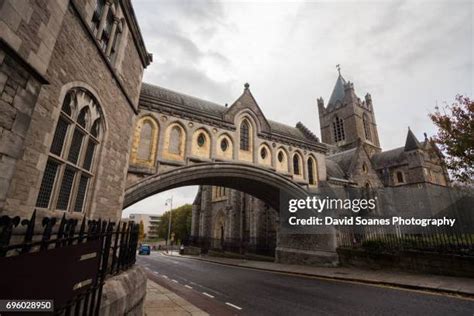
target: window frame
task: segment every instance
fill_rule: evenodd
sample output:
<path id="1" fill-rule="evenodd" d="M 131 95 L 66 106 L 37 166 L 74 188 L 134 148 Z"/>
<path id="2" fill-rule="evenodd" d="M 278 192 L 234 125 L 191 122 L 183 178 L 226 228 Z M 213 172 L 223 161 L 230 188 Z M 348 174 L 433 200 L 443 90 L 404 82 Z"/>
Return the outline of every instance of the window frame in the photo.
<path id="1" fill-rule="evenodd" d="M 57 154 L 51 151 L 54 140 L 54 135 L 48 153 L 47 164 L 50 162 L 57 164 L 57 168 L 56 173 L 49 196 L 47 206 L 39 205 L 40 199 L 45 197 L 40 195 L 43 187 L 43 179 L 45 175 L 43 174 L 35 205 L 36 208 L 73 213 L 84 213 L 89 203 L 91 187 L 95 179 L 97 168 L 97 164 L 103 132 L 104 119 L 101 108 L 94 95 L 86 89 L 77 87 L 68 90 L 64 97 L 54 131 L 55 136 L 60 120 L 64 120 L 67 124 L 67 128 L 62 143 L 61 153 Z M 58 206 L 63 182 L 66 169 L 73 170 L 74 174 L 67 202 L 65 209 L 59 209 Z M 69 161 L 74 134 L 77 129 L 82 135 L 82 140 L 77 157 L 76 162 Z M 87 183 L 84 190 L 81 211 L 75 211 L 80 187 L 80 182 L 83 176 L 87 178 Z M 84 128 L 78 121 L 79 115 L 87 106 L 89 114 Z M 90 142 L 94 144 L 93 151 L 91 155 L 89 169 L 84 167 Z M 90 102 L 86 103 L 79 107 L 77 98 L 79 93 L 87 94 Z M 97 137 L 93 135 L 92 128 L 96 120 L 100 120 L 99 133 Z M 67 100 L 75 105 L 69 106 L 70 114 L 65 111 L 64 104 Z M 91 115 L 91 106 L 96 106 L 97 117 L 93 118 Z"/>

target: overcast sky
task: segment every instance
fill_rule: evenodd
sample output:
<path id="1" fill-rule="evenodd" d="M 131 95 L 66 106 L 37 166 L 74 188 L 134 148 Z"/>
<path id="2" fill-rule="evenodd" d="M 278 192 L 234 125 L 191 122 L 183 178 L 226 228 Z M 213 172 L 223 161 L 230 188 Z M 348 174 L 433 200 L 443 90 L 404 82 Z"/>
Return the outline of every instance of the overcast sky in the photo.
<path id="1" fill-rule="evenodd" d="M 242 93 L 244 83 L 249 82 L 251 91 L 267 117 L 293 126 L 300 120 L 320 137 L 316 100 L 320 95 L 327 102 L 337 77 L 336 64 L 340 64 L 343 77 L 354 83 L 357 96 L 361 98 L 368 92 L 372 95 L 381 145 L 384 150 L 404 145 L 408 125 L 421 140 L 425 131 L 431 136 L 436 132 L 427 115 L 437 105 L 452 102 L 456 94 L 473 95 L 474 72 L 473 67 L 473 23 L 474 1 L 374 1 L 370 2 L 350 1 L 229 1 L 221 2 L 192 0 L 184 1 L 133 0 L 135 11 L 148 51 L 153 53 L 154 62 L 145 70 L 144 81 L 222 104 L 231 103 Z M 136 204 L 123 213 L 138 212 L 161 213 L 164 209 L 164 200 L 173 194 L 176 205 L 192 201 L 196 191 L 195 187 L 165 192 Z"/>

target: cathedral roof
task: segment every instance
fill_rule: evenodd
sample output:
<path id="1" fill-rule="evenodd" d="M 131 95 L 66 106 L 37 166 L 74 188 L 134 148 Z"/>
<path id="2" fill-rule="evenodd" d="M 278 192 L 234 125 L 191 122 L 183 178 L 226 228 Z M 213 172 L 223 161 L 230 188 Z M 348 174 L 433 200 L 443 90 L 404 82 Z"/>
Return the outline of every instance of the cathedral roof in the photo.
<path id="1" fill-rule="evenodd" d="M 404 147 L 400 147 L 394 149 L 374 154 L 372 157 L 372 162 L 375 169 L 382 169 L 388 167 L 404 164 L 406 163 L 405 149 Z"/>
<path id="2" fill-rule="evenodd" d="M 350 170 L 351 167 L 354 160 L 357 159 L 356 153 L 358 148 L 356 147 L 351 149 L 339 152 L 332 155 L 329 155 L 327 158 L 337 164 L 343 172 L 345 175 L 349 174 Z"/>
<path id="3" fill-rule="evenodd" d="M 195 97 L 180 93 L 158 86 L 146 83 L 142 83 L 141 96 L 143 95 L 155 98 L 161 101 L 170 102 L 184 108 L 194 112 L 202 112 L 220 119 L 225 111 L 226 111 L 226 107 L 213 102 L 208 101 L 200 99 Z"/>
<path id="4" fill-rule="evenodd" d="M 408 132 L 405 145 L 405 151 L 409 151 L 419 149 L 421 148 L 421 145 L 416 137 L 411 130 L 410 128 L 408 131 Z"/>
<path id="5" fill-rule="evenodd" d="M 345 94 L 344 85 L 345 87 L 346 82 L 344 78 L 343 78 L 341 74 L 339 74 L 335 85 L 329 100 L 328 104 L 334 104 L 338 101 L 342 102 L 344 98 Z"/>
<path id="6" fill-rule="evenodd" d="M 177 110 L 182 110 L 199 115 L 204 115 L 219 120 L 223 120 L 224 115 L 229 108 L 220 104 L 208 101 L 174 91 L 158 86 L 147 83 L 142 84 L 140 99 L 147 98 L 152 99 L 151 103 L 164 104 L 173 107 Z M 314 135 L 310 135 L 306 130 L 308 129 L 301 124 L 299 124 L 300 128 L 291 126 L 274 121 L 267 120 L 272 133 L 296 139 L 305 142 L 318 142 L 318 139 Z"/>
<path id="7" fill-rule="evenodd" d="M 345 179 L 345 174 L 343 170 L 340 167 L 337 162 L 334 161 L 327 158 L 326 163 L 327 176 L 330 177 L 338 179 Z"/>

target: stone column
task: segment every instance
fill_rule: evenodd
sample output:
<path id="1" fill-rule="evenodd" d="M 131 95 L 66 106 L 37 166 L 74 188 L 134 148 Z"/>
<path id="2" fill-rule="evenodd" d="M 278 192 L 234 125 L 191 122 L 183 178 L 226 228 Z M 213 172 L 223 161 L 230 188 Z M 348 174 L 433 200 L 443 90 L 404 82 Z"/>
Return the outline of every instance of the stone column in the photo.
<path id="1" fill-rule="evenodd" d="M 116 17 L 114 17 L 114 23 L 113 23 L 111 32 L 108 44 L 107 45 L 106 51 L 106 55 L 109 56 L 111 52 L 114 42 L 116 34 L 117 27 L 119 22 L 119 19 Z"/>
<path id="2" fill-rule="evenodd" d="M 107 0 L 104 6 L 104 7 L 100 21 L 96 37 L 99 41 L 101 39 L 102 35 L 105 25 L 109 9 L 112 4 L 112 0 Z"/>

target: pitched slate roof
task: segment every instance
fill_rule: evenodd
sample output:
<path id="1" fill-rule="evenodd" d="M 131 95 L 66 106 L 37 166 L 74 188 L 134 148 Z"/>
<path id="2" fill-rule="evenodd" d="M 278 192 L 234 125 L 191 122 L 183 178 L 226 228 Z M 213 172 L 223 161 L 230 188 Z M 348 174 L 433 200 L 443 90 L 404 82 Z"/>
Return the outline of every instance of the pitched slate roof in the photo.
<path id="1" fill-rule="evenodd" d="M 332 155 L 329 155 L 327 158 L 337 164 L 343 172 L 344 174 L 348 174 L 350 170 L 349 170 L 354 160 L 357 159 L 356 153 L 358 148 L 356 147 L 351 149 L 339 152 Z"/>
<path id="2" fill-rule="evenodd" d="M 174 104 L 182 107 L 191 111 L 197 111 L 202 112 L 220 119 L 222 118 L 222 114 L 226 111 L 226 107 L 213 102 L 208 101 L 200 99 L 195 97 L 180 93 L 158 86 L 146 83 L 142 83 L 141 96 L 146 96 L 151 97 L 157 99 L 161 101 L 170 102 Z"/>
<path id="3" fill-rule="evenodd" d="M 334 104 L 338 101 L 342 102 L 344 98 L 345 93 L 344 88 L 344 86 L 346 83 L 345 79 L 339 74 L 335 85 L 331 95 L 329 99 L 328 105 L 330 104 Z"/>
<path id="4" fill-rule="evenodd" d="M 372 157 L 372 162 L 375 169 L 382 169 L 388 167 L 405 164 L 406 162 L 405 149 L 404 147 L 400 147 L 390 150 L 375 154 Z"/>
<path id="5" fill-rule="evenodd" d="M 195 113 L 200 113 L 205 114 L 221 121 L 228 108 L 222 105 L 177 92 L 158 86 L 143 82 L 140 97 L 147 97 L 160 102 L 168 103 L 188 111 Z M 274 121 L 268 120 L 272 132 L 284 136 L 307 142 L 313 142 L 318 141 L 315 137 L 311 137 L 302 131 L 302 129 L 294 127 Z"/>
<path id="6" fill-rule="evenodd" d="M 345 179 L 345 173 L 335 161 L 328 159 L 327 158 L 326 163 L 327 176 L 330 177 L 338 179 Z"/>

